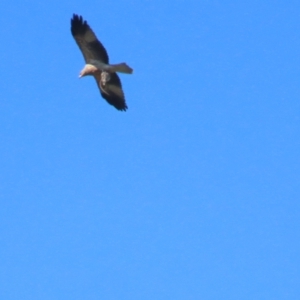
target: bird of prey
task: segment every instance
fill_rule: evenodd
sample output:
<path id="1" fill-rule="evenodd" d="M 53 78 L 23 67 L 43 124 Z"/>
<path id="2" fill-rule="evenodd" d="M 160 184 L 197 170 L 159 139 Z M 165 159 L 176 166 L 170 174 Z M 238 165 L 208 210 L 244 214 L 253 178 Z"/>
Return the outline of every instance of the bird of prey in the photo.
<path id="1" fill-rule="evenodd" d="M 114 106 L 117 110 L 126 111 L 127 107 L 120 79 L 116 72 L 130 74 L 134 71 L 125 63 L 113 64 L 109 64 L 109 58 L 106 50 L 102 44 L 98 39 L 86 21 L 80 16 L 74 14 L 71 20 L 71 32 L 84 57 L 86 63 L 83 69 L 80 73 L 79 78 L 89 75 L 92 75 L 95 79 L 100 90 L 102 97 L 107 100 L 108 103 Z"/>

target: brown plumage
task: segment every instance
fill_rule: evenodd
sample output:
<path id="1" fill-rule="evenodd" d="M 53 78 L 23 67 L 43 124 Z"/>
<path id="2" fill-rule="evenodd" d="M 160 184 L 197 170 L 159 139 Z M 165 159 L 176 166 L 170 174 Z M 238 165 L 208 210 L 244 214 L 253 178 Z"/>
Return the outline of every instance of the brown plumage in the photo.
<path id="1" fill-rule="evenodd" d="M 84 21 L 82 17 L 75 14 L 71 20 L 71 32 L 84 57 L 86 64 L 84 68 L 80 73 L 79 77 L 90 75 L 94 76 L 103 98 L 106 99 L 109 104 L 113 105 L 116 109 L 125 111 L 127 107 L 120 79 L 116 72 L 131 74 L 134 71 L 125 63 L 115 64 L 113 65 L 109 64 L 109 58 L 106 50 L 102 44 L 98 39 L 86 21 Z"/>

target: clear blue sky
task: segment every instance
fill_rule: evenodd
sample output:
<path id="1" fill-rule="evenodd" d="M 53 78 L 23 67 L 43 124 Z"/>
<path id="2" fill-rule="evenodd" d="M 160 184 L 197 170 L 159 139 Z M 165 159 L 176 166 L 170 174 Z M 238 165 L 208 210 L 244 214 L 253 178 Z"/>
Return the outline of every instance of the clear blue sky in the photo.
<path id="1" fill-rule="evenodd" d="M 300 33 L 300 1 L 225 1 L 172 0 L 55 1 L 11 0 L 1 2 L 0 159 L 0 300 L 64 299 L 181 300 L 300 299 Z M 87 20 L 107 49 L 112 63 L 125 61 L 134 68 L 134 75 L 121 75 L 129 109 L 120 113 L 102 99 L 93 78 L 78 79 L 78 75 L 85 62 L 70 33 L 70 19 L 73 13 L 81 14 Z"/>

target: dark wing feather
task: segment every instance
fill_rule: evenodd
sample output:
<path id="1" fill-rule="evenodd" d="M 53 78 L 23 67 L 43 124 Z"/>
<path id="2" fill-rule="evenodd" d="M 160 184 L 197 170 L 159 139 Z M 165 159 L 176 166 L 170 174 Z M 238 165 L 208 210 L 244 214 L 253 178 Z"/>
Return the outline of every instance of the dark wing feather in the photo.
<path id="1" fill-rule="evenodd" d="M 102 43 L 98 40 L 96 36 L 86 21 L 84 21 L 82 17 L 75 14 L 73 14 L 73 18 L 71 20 L 71 32 L 73 36 L 83 55 L 87 64 L 92 59 L 101 61 L 108 64 L 109 60 L 107 52 Z"/>
<path id="2" fill-rule="evenodd" d="M 128 108 L 125 101 L 125 97 L 123 92 L 121 82 L 119 76 L 115 73 L 110 73 L 110 79 L 105 85 L 105 87 L 101 86 L 100 80 L 101 76 L 100 72 L 94 76 L 96 80 L 98 86 L 100 90 L 100 92 L 102 96 L 108 103 L 112 105 L 118 110 L 126 111 L 127 107 Z"/>

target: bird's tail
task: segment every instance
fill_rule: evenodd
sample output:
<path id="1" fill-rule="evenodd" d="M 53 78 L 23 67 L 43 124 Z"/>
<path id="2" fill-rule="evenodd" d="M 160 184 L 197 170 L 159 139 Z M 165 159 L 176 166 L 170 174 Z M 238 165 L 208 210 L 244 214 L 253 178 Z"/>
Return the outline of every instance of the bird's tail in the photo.
<path id="1" fill-rule="evenodd" d="M 117 64 L 110 64 L 109 67 L 109 71 L 114 72 L 118 72 L 127 74 L 131 74 L 133 73 L 133 69 L 129 67 L 126 63 L 121 63 Z"/>

